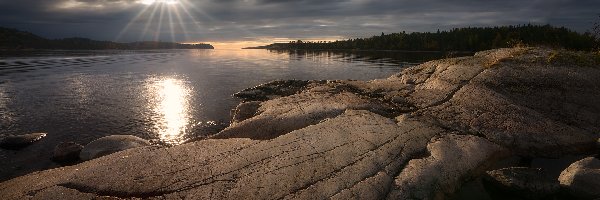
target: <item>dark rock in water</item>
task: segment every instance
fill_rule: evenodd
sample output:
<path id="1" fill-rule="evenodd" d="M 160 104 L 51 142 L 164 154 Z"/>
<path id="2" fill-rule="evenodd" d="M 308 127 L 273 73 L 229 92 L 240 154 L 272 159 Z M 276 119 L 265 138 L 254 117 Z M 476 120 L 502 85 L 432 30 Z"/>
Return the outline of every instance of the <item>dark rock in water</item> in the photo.
<path id="1" fill-rule="evenodd" d="M 151 145 L 149 141 L 143 139 L 135 136 L 129 135 L 112 135 L 110 136 L 106 136 L 93 141 L 85 146 L 80 153 L 79 156 L 81 160 L 85 161 L 93 159 L 114 153 L 120 151 L 128 149 Z"/>
<path id="2" fill-rule="evenodd" d="M 52 160 L 61 164 L 70 164 L 75 163 L 80 160 L 79 159 L 79 155 L 81 151 L 83 148 L 83 146 L 77 143 L 73 142 L 63 142 L 61 143 L 55 147 L 54 152 L 52 159 Z"/>
<path id="3" fill-rule="evenodd" d="M 251 88 L 248 88 L 233 95 L 236 97 L 242 99 L 245 101 L 263 101 L 279 97 L 288 96 L 295 94 L 303 90 L 308 84 L 313 83 L 323 83 L 327 81 L 315 81 L 293 80 L 277 80 L 267 83 Z"/>
<path id="4" fill-rule="evenodd" d="M 545 199 L 558 193 L 560 189 L 560 186 L 557 177 L 550 176 L 542 169 L 538 168 L 516 167 L 510 167 L 486 172 L 483 178 L 486 187 L 492 192 L 493 196 L 504 198 L 514 198 L 537 199 Z"/>
<path id="5" fill-rule="evenodd" d="M 220 121 L 209 121 L 200 124 L 194 127 L 191 132 L 194 133 L 183 143 L 189 143 L 202 140 L 207 138 L 218 133 L 229 126 L 230 124 L 226 122 Z M 170 145 L 165 145 L 159 143 L 160 146 L 168 146 Z"/>
<path id="6" fill-rule="evenodd" d="M 588 157 L 572 164 L 566 169 L 562 172 L 558 180 L 560 181 L 560 185 L 568 190 L 573 196 L 584 199 L 596 199 L 600 198 L 600 160 L 596 158 L 592 157 Z"/>
<path id="7" fill-rule="evenodd" d="M 249 101 L 251 102 L 246 102 L 239 104 L 233 112 L 232 119 L 232 123 L 237 123 L 255 116 L 260 106 L 261 101 Z"/>
<path id="8" fill-rule="evenodd" d="M 30 133 L 32 134 L 18 135 L 10 135 L 0 139 L 0 148 L 8 149 L 13 150 L 17 150 L 25 147 L 43 138 L 48 134 L 46 133 Z"/>

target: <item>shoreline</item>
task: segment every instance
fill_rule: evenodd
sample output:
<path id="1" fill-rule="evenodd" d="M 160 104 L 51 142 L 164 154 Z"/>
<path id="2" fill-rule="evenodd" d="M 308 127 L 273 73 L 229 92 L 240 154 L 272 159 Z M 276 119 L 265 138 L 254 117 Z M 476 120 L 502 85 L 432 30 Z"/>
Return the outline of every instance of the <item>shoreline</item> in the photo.
<path id="1" fill-rule="evenodd" d="M 310 81 L 275 81 L 244 90 L 235 95 L 243 100 L 234 111 L 231 125 L 212 137 L 169 148 L 145 147 L 129 149 L 72 166 L 48 170 L 23 176 L 0 183 L 0 193 L 11 199 L 29 197 L 71 197 L 88 198 L 102 196 L 121 198 L 175 198 L 183 195 L 189 198 L 210 197 L 227 199 L 246 198 L 386 198 L 397 199 L 410 198 L 457 197 L 465 184 L 483 184 L 494 183 L 496 170 L 512 170 L 516 167 L 534 168 L 541 158 L 566 169 L 575 159 L 565 164 L 553 159 L 571 155 L 590 156 L 598 153 L 598 124 L 593 123 L 600 119 L 597 88 L 600 84 L 600 55 L 596 55 L 540 48 L 512 48 L 478 52 L 474 56 L 431 61 L 405 70 L 388 78 L 368 81 L 338 80 Z M 551 179 L 532 179 L 550 185 L 547 191 L 527 191 L 532 194 L 545 196 L 580 195 L 564 182 L 569 176 L 550 170 Z M 585 105 L 589 109 L 575 109 L 564 103 Z M 478 188 L 471 191 L 489 193 L 486 189 Z"/>

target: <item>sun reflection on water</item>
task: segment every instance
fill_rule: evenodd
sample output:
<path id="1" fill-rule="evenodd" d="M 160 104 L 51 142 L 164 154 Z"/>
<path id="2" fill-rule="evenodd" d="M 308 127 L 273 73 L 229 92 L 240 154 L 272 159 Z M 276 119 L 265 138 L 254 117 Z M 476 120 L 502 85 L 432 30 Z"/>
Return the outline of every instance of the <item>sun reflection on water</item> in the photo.
<path id="1" fill-rule="evenodd" d="M 151 105 L 155 114 L 154 118 L 155 126 L 159 139 L 166 143 L 175 145 L 183 142 L 188 129 L 188 125 L 191 124 L 191 110 L 190 101 L 192 89 L 185 80 L 169 77 L 171 78 L 160 78 L 150 82 L 151 84 L 150 91 L 155 95 Z"/>

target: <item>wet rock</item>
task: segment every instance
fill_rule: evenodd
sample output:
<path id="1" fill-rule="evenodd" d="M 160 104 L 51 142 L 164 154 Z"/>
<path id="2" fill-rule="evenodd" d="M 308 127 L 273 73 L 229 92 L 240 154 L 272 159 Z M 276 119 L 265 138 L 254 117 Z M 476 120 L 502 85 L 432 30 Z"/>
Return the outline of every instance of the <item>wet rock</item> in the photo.
<path id="1" fill-rule="evenodd" d="M 560 181 L 561 186 L 565 188 L 574 196 L 585 199 L 595 199 L 600 198 L 600 160 L 596 158 L 592 157 L 588 157 L 572 164 L 566 169 L 562 172 L 558 180 Z"/>
<path id="2" fill-rule="evenodd" d="M 510 167 L 486 172 L 483 178 L 485 184 L 489 190 L 492 190 L 495 197 L 499 199 L 498 197 L 509 198 L 541 199 L 547 199 L 558 193 L 560 189 L 560 185 L 556 177 L 549 175 L 543 170 L 539 168 L 515 167 Z"/>
<path id="3" fill-rule="evenodd" d="M 55 147 L 54 152 L 52 158 L 53 161 L 63 164 L 70 164 L 79 161 L 79 155 L 81 151 L 84 147 L 81 145 L 77 143 L 73 142 L 62 142 Z"/>
<path id="4" fill-rule="evenodd" d="M 189 143 L 197 141 L 203 140 L 218 133 L 228 127 L 230 124 L 229 122 L 217 121 L 205 121 L 207 122 L 200 123 L 193 127 L 194 128 L 190 131 L 190 135 L 184 143 Z M 167 144 L 163 142 L 165 141 L 159 140 L 157 141 L 159 142 L 152 142 L 152 139 L 151 142 L 153 145 L 166 146 L 173 146 L 173 144 Z"/>
<path id="5" fill-rule="evenodd" d="M 263 101 L 280 97 L 287 96 L 295 94 L 300 91 L 306 86 L 310 83 L 315 81 L 293 80 L 277 80 L 267 83 L 251 88 L 248 88 L 233 95 L 236 97 L 242 99 L 245 101 Z"/>
<path id="6" fill-rule="evenodd" d="M 31 145 L 31 144 L 40 140 L 45 137 L 46 137 L 47 133 L 30 133 L 32 134 L 16 135 L 10 135 L 3 138 L 0 138 L 0 148 L 13 150 L 17 150 L 25 147 Z"/>
<path id="7" fill-rule="evenodd" d="M 238 105 L 233 112 L 232 123 L 237 123 L 255 116 L 260 106 L 261 101 L 251 101 L 249 102 L 245 102 Z"/>
<path id="8" fill-rule="evenodd" d="M 135 136 L 129 135 L 113 135 L 109 136 L 106 136 L 93 141 L 85 146 L 81 151 L 79 156 L 81 160 L 85 161 L 93 159 L 124 150 L 134 148 L 140 147 L 147 146 L 151 145 L 149 141 L 140 138 Z"/>

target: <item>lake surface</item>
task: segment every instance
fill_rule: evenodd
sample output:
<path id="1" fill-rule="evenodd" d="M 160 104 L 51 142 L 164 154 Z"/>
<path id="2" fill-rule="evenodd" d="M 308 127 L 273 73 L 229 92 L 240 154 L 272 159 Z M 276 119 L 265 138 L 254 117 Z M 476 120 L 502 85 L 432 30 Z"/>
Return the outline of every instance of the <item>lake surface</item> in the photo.
<path id="1" fill-rule="evenodd" d="M 53 51 L 21 52 L 0 52 L 0 137 L 11 134 L 25 134 L 35 132 L 47 132 L 48 136 L 32 145 L 17 151 L 0 149 L 0 181 L 37 171 L 60 166 L 50 160 L 54 147 L 61 142 L 71 141 L 83 144 L 104 136 L 118 134 L 128 134 L 170 145 L 177 145 L 191 138 L 202 137 L 215 132 L 229 123 L 231 110 L 240 102 L 231 95 L 240 90 L 273 80 L 284 79 L 348 79 L 367 80 L 388 77 L 399 72 L 405 67 L 444 56 L 438 53 L 358 52 L 327 52 L 244 50 L 161 50 L 157 51 Z"/>
<path id="2" fill-rule="evenodd" d="M 84 144 L 99 137 L 115 134 L 131 134 L 147 139 L 156 139 L 169 144 L 178 144 L 190 138 L 207 135 L 207 127 L 229 123 L 230 112 L 240 101 L 231 96 L 234 92 L 266 82 L 279 79 L 352 79 L 365 80 L 388 77 L 405 67 L 442 56 L 434 53 L 362 52 L 301 52 L 254 50 L 161 50 L 157 51 L 44 51 L 0 56 L 0 135 L 23 134 L 33 132 L 47 132 L 52 141 L 74 141 Z"/>

